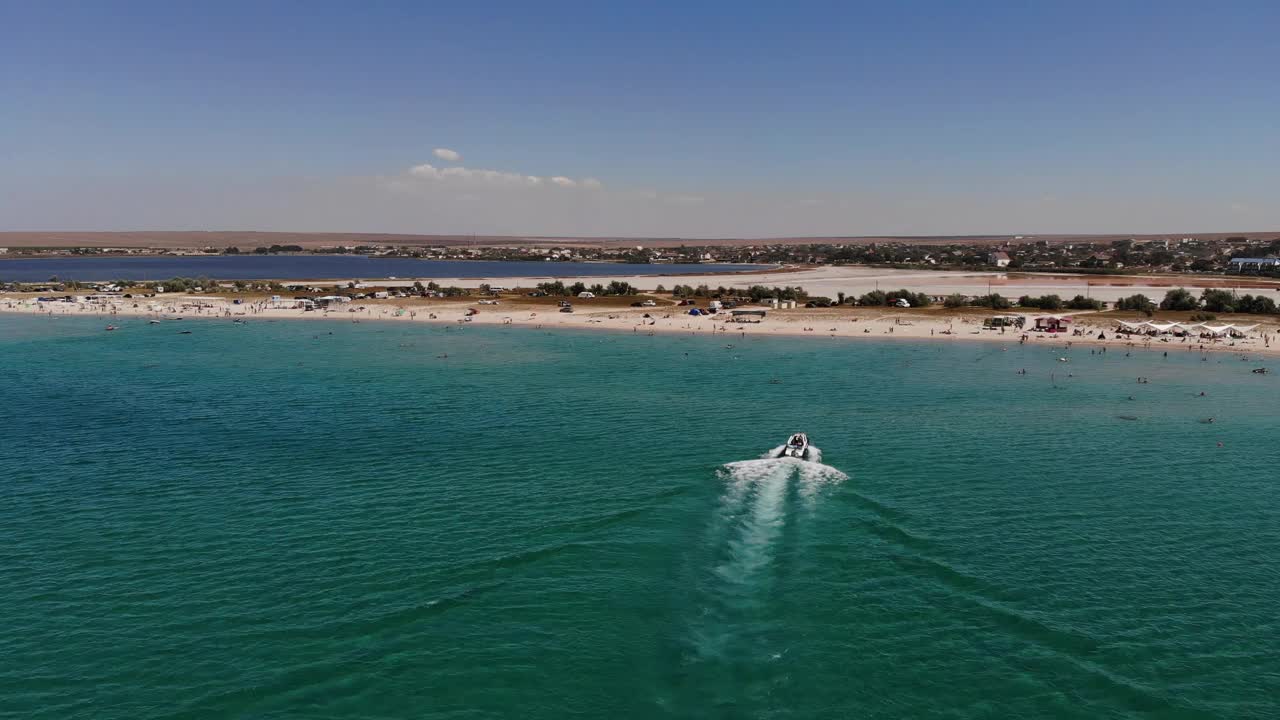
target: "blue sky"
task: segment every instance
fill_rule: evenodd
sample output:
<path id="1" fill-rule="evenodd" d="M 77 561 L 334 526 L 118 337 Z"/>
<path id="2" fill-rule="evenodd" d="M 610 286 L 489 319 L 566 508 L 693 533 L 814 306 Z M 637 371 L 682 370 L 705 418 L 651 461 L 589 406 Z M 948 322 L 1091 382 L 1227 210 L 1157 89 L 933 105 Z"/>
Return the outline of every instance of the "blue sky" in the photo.
<path id="1" fill-rule="evenodd" d="M 25 3 L 0 2 L 0 229 L 235 228 L 539 234 L 736 235 L 1021 232 L 1142 232 L 1280 229 L 1280 37 L 1280 3 L 1172 2 L 631 3 L 218 2 Z M 461 153 L 457 162 L 432 156 L 437 147 Z M 573 179 L 572 187 L 512 178 Z"/>

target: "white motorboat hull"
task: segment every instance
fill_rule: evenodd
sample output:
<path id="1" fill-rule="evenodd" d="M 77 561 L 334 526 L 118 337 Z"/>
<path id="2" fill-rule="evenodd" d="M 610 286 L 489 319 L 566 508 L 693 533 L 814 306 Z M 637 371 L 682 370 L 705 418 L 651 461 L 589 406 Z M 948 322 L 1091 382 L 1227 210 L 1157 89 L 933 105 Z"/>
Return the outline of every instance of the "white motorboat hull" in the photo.
<path id="1" fill-rule="evenodd" d="M 782 451 L 778 457 L 791 457 L 799 459 L 807 459 L 809 443 L 806 435 L 802 433 L 797 433 L 791 437 L 784 446 Z"/>

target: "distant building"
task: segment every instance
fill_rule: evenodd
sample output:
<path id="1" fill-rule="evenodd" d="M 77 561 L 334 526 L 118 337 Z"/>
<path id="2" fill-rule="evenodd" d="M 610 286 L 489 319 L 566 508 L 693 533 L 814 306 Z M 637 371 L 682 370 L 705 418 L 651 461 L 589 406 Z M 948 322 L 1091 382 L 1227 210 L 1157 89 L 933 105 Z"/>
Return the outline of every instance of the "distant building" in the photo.
<path id="1" fill-rule="evenodd" d="M 1280 258 L 1232 258 L 1229 263 L 1230 271 L 1239 273 L 1258 272 L 1264 270 L 1274 270 L 1280 268 Z"/>
<path id="2" fill-rule="evenodd" d="M 1007 267 L 1010 263 L 1010 257 L 1006 252 L 998 251 L 989 254 L 989 264 L 991 264 L 1002 268 Z"/>

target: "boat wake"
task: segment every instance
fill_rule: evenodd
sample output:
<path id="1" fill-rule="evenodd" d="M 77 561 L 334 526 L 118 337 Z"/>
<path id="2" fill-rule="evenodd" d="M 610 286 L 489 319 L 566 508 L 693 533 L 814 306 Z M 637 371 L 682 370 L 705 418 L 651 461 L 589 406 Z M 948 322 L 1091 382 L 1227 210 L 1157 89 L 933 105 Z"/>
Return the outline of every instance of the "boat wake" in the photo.
<path id="1" fill-rule="evenodd" d="M 725 484 L 717 512 L 712 521 L 708 539 L 713 560 L 706 582 L 702 583 L 706 613 L 694 634 L 694 643 L 701 657 L 723 659 L 737 653 L 732 649 L 766 623 L 771 595 L 769 591 L 781 570 L 778 556 L 784 532 L 796 513 L 790 512 L 797 499 L 812 510 L 823 489 L 847 480 L 847 474 L 820 462 L 821 450 L 810 444 L 807 460 L 791 457 L 778 457 L 782 448 L 775 448 L 757 459 L 728 463 L 717 472 Z"/>
<path id="2" fill-rule="evenodd" d="M 809 444 L 807 460 L 787 456 L 779 457 L 784 446 L 769 450 L 757 459 L 728 463 L 718 472 L 726 485 L 720 507 L 720 524 L 730 530 L 728 562 L 721 566 L 720 574 L 732 576 L 744 581 L 767 565 L 772 557 L 773 547 L 786 519 L 787 501 L 793 487 L 797 496 L 811 508 L 823 489 L 847 480 L 847 475 L 836 468 L 821 463 L 822 453 L 820 448 Z"/>
<path id="3" fill-rule="evenodd" d="M 808 446 L 806 459 L 781 456 L 786 446 L 782 445 L 765 452 L 759 459 L 734 462 L 724 465 L 721 474 L 728 486 L 726 499 L 745 495 L 761 486 L 770 486 L 781 483 L 784 489 L 792 478 L 796 479 L 797 492 L 803 499 L 811 499 L 825 487 L 843 482 L 848 479 L 846 474 L 835 468 L 822 463 L 822 449 L 814 445 Z"/>

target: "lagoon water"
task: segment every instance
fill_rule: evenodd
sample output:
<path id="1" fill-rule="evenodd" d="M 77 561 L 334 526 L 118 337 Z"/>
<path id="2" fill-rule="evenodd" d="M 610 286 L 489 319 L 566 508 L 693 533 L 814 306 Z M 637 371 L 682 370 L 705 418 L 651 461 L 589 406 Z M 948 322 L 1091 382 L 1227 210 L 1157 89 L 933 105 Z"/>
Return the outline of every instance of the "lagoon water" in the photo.
<path id="1" fill-rule="evenodd" d="M 535 276 L 558 276 L 650 275 L 725 272 L 763 269 L 758 265 L 712 264 L 638 264 L 567 262 L 426 260 L 407 258 L 378 258 L 359 255 L 219 255 L 140 257 L 114 256 L 17 259 L 0 260 L 0 282 L 45 282 L 51 279 L 87 281 L 110 281 L 120 279 L 139 281 L 165 280 L 175 277 L 206 277 L 217 280 L 390 278 L 493 278 Z"/>
<path id="2" fill-rule="evenodd" d="M 0 316 L 0 708 L 18 718 L 423 718 L 1276 717 L 1280 710 L 1280 517 L 1278 380 L 1229 355 L 1107 353 L 985 344 L 718 338 L 375 323 L 181 321 L 152 326 L 133 318 L 106 334 L 101 319 Z M 755 459 L 801 428 L 823 449 L 823 464 Z"/>

